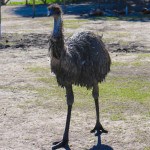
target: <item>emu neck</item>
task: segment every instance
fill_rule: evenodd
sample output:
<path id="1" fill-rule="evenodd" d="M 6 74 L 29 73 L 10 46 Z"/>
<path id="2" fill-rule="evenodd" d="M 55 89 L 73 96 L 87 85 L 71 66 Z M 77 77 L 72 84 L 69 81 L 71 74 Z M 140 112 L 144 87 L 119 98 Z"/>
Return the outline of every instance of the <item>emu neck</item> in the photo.
<path id="1" fill-rule="evenodd" d="M 57 17 L 54 17 L 54 27 L 52 35 L 52 46 L 51 48 L 53 57 L 57 58 L 58 59 L 60 58 L 62 53 L 64 50 L 64 43 L 63 28 L 63 22 L 61 16 Z"/>
<path id="2" fill-rule="evenodd" d="M 62 36 L 63 36 L 62 29 L 63 31 L 63 24 L 62 17 L 60 16 L 56 17 L 54 17 L 54 23 L 53 36 L 56 38 L 60 37 L 59 38 Z"/>

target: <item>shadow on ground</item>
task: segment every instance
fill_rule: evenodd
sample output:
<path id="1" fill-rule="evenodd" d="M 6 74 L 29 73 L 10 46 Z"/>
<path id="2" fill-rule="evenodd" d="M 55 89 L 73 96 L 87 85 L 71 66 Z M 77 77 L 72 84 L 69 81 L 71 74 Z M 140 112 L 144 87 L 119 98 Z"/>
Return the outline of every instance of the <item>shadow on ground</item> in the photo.
<path id="1" fill-rule="evenodd" d="M 48 49 L 49 34 L 38 34 L 34 33 L 28 34 L 12 34 L 8 33 L 10 34 L 3 34 L 1 39 L 0 42 L 0 51 L 5 51 L 10 48 L 15 50 L 16 48 L 27 49 L 30 47 L 34 47 L 42 49 L 42 48 L 47 49 Z M 145 53 L 150 53 L 150 50 L 145 49 L 145 46 L 139 43 L 135 42 L 130 42 L 126 45 L 122 45 L 119 43 L 107 43 L 107 42 L 105 43 L 110 52 L 117 52 L 132 53 L 136 52 L 136 53 L 140 52 Z"/>
<path id="2" fill-rule="evenodd" d="M 95 145 L 91 148 L 88 150 L 113 150 L 113 148 L 107 145 L 102 144 L 101 141 L 101 134 L 96 137 L 98 138 L 97 145 Z"/>
<path id="3" fill-rule="evenodd" d="M 29 5 L 25 6 L 27 5 L 24 5 L 20 6 L 16 6 L 14 9 L 14 6 L 11 10 L 11 12 L 15 14 L 16 15 L 23 17 L 32 17 L 33 15 L 33 9 L 32 5 Z M 35 10 L 35 17 L 43 17 L 47 16 L 47 5 L 36 5 Z"/>
<path id="4" fill-rule="evenodd" d="M 107 145 L 101 144 L 101 137 L 102 133 L 101 133 L 97 136 L 98 140 L 97 141 L 97 145 L 95 145 L 91 148 L 88 150 L 113 150 L 113 148 Z M 65 150 L 71 150 L 71 149 L 68 144 L 65 148 Z"/>
<path id="5" fill-rule="evenodd" d="M 113 150 L 113 148 L 107 145 L 102 144 L 101 141 L 101 137 L 102 133 L 100 133 L 97 137 L 97 145 L 95 145 L 91 148 L 88 150 Z M 64 149 L 68 150 L 71 150 L 69 146 L 67 144 L 67 147 Z"/>
<path id="6" fill-rule="evenodd" d="M 83 15 L 83 14 L 87 14 L 92 10 L 98 7 L 97 5 L 90 3 L 86 3 L 88 4 L 73 4 L 67 5 L 65 12 L 65 14 L 70 15 L 77 15 L 78 20 L 79 19 L 83 19 L 98 20 L 111 20 L 118 21 L 116 20 L 131 21 L 137 21 L 146 22 L 150 21 L 150 15 L 143 15 L 140 13 L 134 13 L 127 16 L 120 15 L 118 16 L 105 16 L 95 17 L 91 17 L 87 15 Z M 11 12 L 19 16 L 26 17 L 32 17 L 33 15 L 33 9 L 31 5 L 25 6 L 26 5 L 22 6 L 17 6 L 14 8 L 12 8 Z M 35 17 L 46 17 L 47 15 L 47 5 L 36 5 L 35 10 Z M 64 11 L 64 7 L 62 5 L 62 7 Z"/>

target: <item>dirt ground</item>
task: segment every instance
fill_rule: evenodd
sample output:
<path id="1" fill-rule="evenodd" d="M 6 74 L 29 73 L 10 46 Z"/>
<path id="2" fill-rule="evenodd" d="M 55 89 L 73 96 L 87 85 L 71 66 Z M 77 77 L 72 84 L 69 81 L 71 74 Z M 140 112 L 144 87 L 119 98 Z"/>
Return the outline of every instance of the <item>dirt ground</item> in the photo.
<path id="1" fill-rule="evenodd" d="M 52 28 L 52 24 L 47 17 L 41 17 L 33 19 L 29 17 L 23 17 L 16 15 L 13 11 L 16 7 L 3 7 L 2 10 L 2 38 L 0 42 L 0 150 L 50 150 L 53 142 L 61 139 L 64 129 L 66 116 L 65 91 L 59 88 L 55 91 L 55 87 L 57 87 L 54 76 L 49 70 L 48 43 L 48 38 Z M 95 121 L 95 116 L 94 103 L 91 101 L 88 105 L 85 100 L 82 107 L 78 107 L 78 103 L 75 104 L 72 115 L 70 133 L 70 150 L 87 150 L 92 149 L 105 150 L 150 150 L 150 114 L 146 116 L 144 112 L 149 113 L 149 105 L 146 106 L 136 102 L 127 103 L 121 102 L 122 104 L 126 105 L 125 115 L 126 119 L 115 120 L 111 120 L 109 116 L 112 110 L 107 112 L 101 112 L 101 121 L 105 128 L 109 130 L 109 133 L 101 136 L 103 148 L 94 147 L 97 143 L 97 137 L 90 133 L 90 130 L 94 127 Z M 103 36 L 103 39 L 110 53 L 113 62 L 126 63 L 131 62 L 138 58 L 139 55 L 144 54 L 149 56 L 150 50 L 150 22 L 146 21 L 134 21 L 112 20 L 99 20 L 87 19 L 80 23 L 78 16 L 72 15 L 65 15 L 63 20 L 74 20 L 80 25 L 76 29 L 75 27 L 65 28 L 65 35 L 69 36 L 75 32 L 82 30 L 90 30 Z M 134 76 L 141 77 L 149 83 L 150 81 L 150 57 L 146 57 L 141 60 L 144 65 L 137 65 L 135 70 L 130 66 L 126 68 L 118 65 L 111 69 L 110 77 L 122 75 Z M 49 85 L 39 81 L 48 74 L 53 81 L 49 87 L 50 91 L 47 92 L 51 96 L 43 95 L 41 89 Z M 101 109 L 107 108 L 108 103 L 101 104 Z M 115 100 L 115 105 L 119 105 L 121 104 Z M 74 98 L 78 97 L 77 93 Z M 42 70 L 41 68 L 47 68 Z M 54 91 L 57 93 L 52 93 Z"/>

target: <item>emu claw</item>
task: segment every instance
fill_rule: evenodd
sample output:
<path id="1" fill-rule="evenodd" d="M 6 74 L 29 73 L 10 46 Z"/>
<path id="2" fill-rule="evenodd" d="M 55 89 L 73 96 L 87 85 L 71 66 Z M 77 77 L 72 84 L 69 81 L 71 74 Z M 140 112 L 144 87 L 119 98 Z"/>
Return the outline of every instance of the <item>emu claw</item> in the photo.
<path id="1" fill-rule="evenodd" d="M 57 141 L 59 142 L 54 142 L 51 144 L 56 145 L 62 141 Z"/>
<path id="2" fill-rule="evenodd" d="M 66 148 L 68 145 L 68 141 L 62 140 L 63 141 L 55 142 L 53 143 L 52 150 L 58 149 L 61 148 Z"/>
<path id="3" fill-rule="evenodd" d="M 95 133 L 95 136 L 97 136 L 103 133 L 108 133 L 108 131 L 104 129 L 100 123 L 96 123 L 96 124 L 93 130 L 91 130 L 91 133 Z"/>

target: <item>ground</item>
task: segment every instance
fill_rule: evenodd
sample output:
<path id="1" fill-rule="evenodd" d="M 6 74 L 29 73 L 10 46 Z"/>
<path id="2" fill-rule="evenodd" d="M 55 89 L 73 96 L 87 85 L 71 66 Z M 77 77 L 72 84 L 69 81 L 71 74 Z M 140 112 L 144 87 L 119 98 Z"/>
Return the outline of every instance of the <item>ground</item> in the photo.
<path id="1" fill-rule="evenodd" d="M 40 17 L 33 19 L 29 17 L 23 17 L 15 14 L 14 11 L 18 7 L 2 7 L 3 16 L 2 21 L 2 37 L 0 43 L 0 130 L 0 150 L 47 150 L 51 148 L 53 142 L 61 139 L 64 130 L 66 114 L 65 90 L 57 86 L 54 74 L 51 73 L 50 69 L 48 53 L 48 38 L 53 26 L 52 19 L 45 17 Z M 102 144 L 109 149 L 120 150 L 150 150 L 150 101 L 150 37 L 150 22 L 145 18 L 142 20 L 130 20 L 131 18 L 122 19 L 105 17 L 103 18 L 83 18 L 73 15 L 64 15 L 64 32 L 66 37 L 70 36 L 74 33 L 81 30 L 90 30 L 98 34 L 103 36 L 102 38 L 108 48 L 112 61 L 111 71 L 104 83 L 100 84 L 100 115 L 102 124 L 110 133 L 101 136 Z M 90 91 L 80 87 L 74 86 L 75 98 L 75 102 L 72 115 L 70 131 L 70 150 L 85 150 L 94 149 L 98 138 L 89 132 L 95 126 L 95 112 L 94 103 Z"/>

